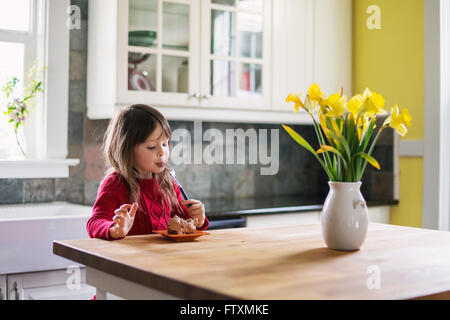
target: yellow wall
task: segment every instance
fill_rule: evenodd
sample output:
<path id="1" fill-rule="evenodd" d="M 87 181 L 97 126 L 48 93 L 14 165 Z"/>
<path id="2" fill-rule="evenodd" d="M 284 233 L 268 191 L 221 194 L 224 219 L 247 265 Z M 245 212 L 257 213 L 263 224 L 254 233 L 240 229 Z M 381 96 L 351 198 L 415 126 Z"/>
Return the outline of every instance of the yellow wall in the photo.
<path id="1" fill-rule="evenodd" d="M 423 140 L 424 135 L 423 131 L 424 93 L 424 0 L 353 0 L 353 93 L 362 93 L 366 87 L 383 95 L 386 102 L 385 109 L 389 110 L 397 102 L 401 108 L 408 108 L 413 119 L 413 123 L 405 139 Z M 400 162 L 400 197 L 399 206 L 392 206 L 391 217 L 391 223 L 400 225 L 422 227 L 422 197 L 423 175 L 423 158 L 409 158 L 401 157 Z M 365 12 L 370 5 L 376 5 L 380 8 L 381 18 L 381 29 L 369 30 L 367 26 L 367 19 L 372 15 Z"/>

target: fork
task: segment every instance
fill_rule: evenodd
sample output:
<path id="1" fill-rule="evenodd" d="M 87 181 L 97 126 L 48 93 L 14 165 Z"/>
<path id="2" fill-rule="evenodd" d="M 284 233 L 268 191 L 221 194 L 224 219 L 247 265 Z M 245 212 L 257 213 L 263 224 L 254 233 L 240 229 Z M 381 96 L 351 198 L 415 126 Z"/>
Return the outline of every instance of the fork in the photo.
<path id="1" fill-rule="evenodd" d="M 189 198 L 181 185 L 176 178 L 176 174 L 174 169 L 169 165 L 168 164 L 164 164 L 167 170 L 168 169 L 171 176 L 172 176 L 180 190 L 183 196 L 184 200 L 189 200 Z M 190 206 L 190 205 L 191 204 L 187 205 Z"/>

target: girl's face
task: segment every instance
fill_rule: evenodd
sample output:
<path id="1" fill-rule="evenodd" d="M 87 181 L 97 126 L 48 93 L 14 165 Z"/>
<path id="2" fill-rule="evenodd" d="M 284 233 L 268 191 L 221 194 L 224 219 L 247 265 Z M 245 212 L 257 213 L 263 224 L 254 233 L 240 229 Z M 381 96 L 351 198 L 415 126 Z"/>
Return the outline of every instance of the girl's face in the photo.
<path id="1" fill-rule="evenodd" d="M 145 177 L 150 177 L 154 174 L 158 174 L 164 171 L 164 164 L 168 162 L 169 156 L 169 140 L 163 133 L 162 126 L 158 123 L 154 131 L 150 134 L 145 142 L 135 146 L 134 151 L 134 167 Z"/>

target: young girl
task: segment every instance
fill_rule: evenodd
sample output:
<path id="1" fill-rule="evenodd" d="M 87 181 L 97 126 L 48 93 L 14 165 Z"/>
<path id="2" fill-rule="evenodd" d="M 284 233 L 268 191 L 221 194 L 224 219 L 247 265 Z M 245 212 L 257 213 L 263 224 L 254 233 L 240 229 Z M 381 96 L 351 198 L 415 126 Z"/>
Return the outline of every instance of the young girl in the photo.
<path id="1" fill-rule="evenodd" d="M 174 213 L 184 219 L 197 218 L 197 230 L 204 230 L 209 226 L 209 222 L 205 215 L 204 205 L 200 201 L 192 199 L 184 201 L 178 187 L 165 166 L 169 159 L 169 142 L 171 135 L 171 130 L 167 121 L 161 113 L 153 107 L 139 104 L 127 107 L 117 114 L 110 122 L 105 135 L 104 151 L 108 169 L 106 176 L 99 188 L 92 215 L 87 223 L 87 232 L 91 238 L 116 239 L 121 239 L 128 235 L 148 234 L 155 230 L 162 230 L 167 229 L 167 224 Z"/>

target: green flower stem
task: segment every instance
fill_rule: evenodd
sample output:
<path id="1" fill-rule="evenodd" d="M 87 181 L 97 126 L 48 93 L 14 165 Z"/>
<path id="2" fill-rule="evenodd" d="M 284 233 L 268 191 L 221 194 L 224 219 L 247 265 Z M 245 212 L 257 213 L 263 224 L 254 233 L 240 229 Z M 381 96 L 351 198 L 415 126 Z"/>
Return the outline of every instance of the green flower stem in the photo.
<path id="1" fill-rule="evenodd" d="M 361 144 L 361 143 L 365 138 L 367 134 L 369 127 L 361 134 L 361 141 L 359 141 L 358 133 L 359 131 L 359 123 L 361 116 L 358 112 L 356 119 L 355 132 L 355 139 L 356 149 L 359 151 L 365 151 L 360 149 L 362 145 Z M 361 167 L 362 158 L 357 158 L 353 161 L 355 161 L 355 176 L 354 174 L 355 181 L 358 181 L 362 178 L 358 178 L 360 177 Z"/>
<path id="2" fill-rule="evenodd" d="M 350 168 L 347 168 L 345 171 L 345 182 L 350 182 L 352 181 L 351 172 Z"/>
<path id="3" fill-rule="evenodd" d="M 375 137 L 374 141 L 372 143 L 370 148 L 368 152 L 368 155 L 371 156 L 373 149 L 376 144 L 379 137 L 382 131 L 384 130 L 385 126 L 384 126 L 380 128 L 380 129 Z M 363 174 L 367 165 L 367 160 L 364 159 L 362 170 L 360 171 L 360 175 L 358 181 L 361 180 Z"/>
<path id="4" fill-rule="evenodd" d="M 20 149 L 23 155 L 24 157 L 25 155 L 25 153 L 20 143 L 18 137 L 18 133 L 16 129 L 15 131 L 14 129 L 15 133 L 16 142 Z"/>
<path id="5" fill-rule="evenodd" d="M 325 143 L 325 141 L 319 126 L 318 125 L 314 117 L 311 113 L 308 112 L 310 115 L 313 121 L 314 127 L 316 134 L 317 137 L 320 143 L 320 145 L 324 145 Z M 325 165 L 329 168 L 330 171 L 332 171 L 333 166 L 332 165 L 330 157 L 328 152 L 324 152 L 323 156 L 325 161 Z M 333 182 L 336 177 L 334 177 L 335 173 L 335 172 L 330 172 L 332 175 L 334 179 L 331 179 Z"/>
<path id="6" fill-rule="evenodd" d="M 341 158 L 336 155 L 335 156 L 334 160 L 337 165 L 337 179 L 338 181 L 342 181 L 343 179 L 342 175 L 342 171 L 343 165 L 341 161 Z"/>

